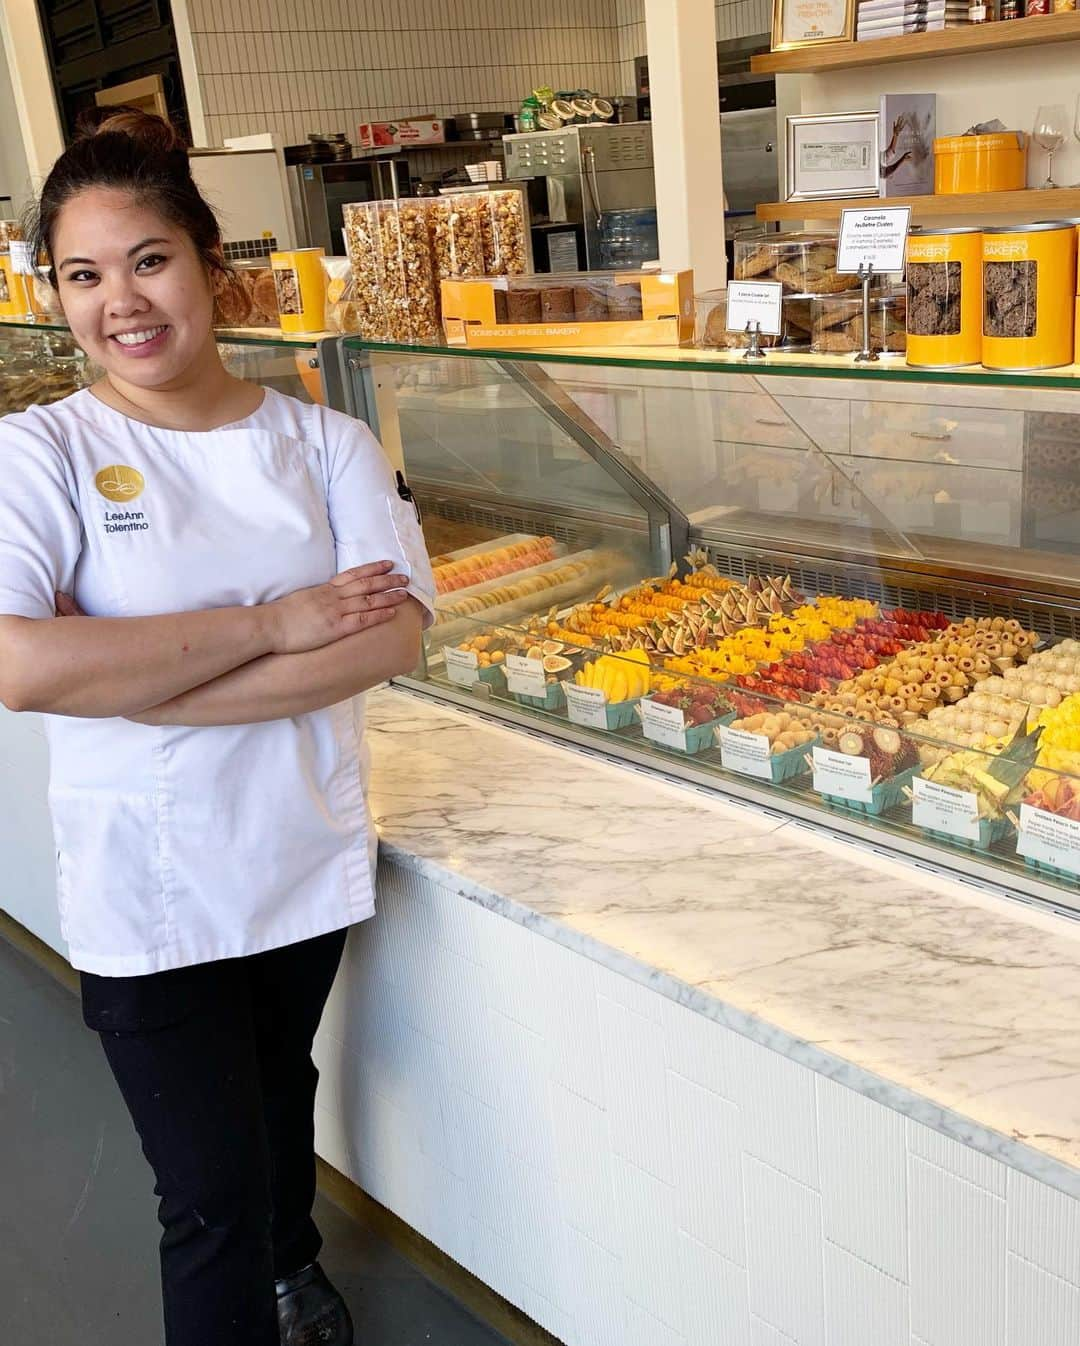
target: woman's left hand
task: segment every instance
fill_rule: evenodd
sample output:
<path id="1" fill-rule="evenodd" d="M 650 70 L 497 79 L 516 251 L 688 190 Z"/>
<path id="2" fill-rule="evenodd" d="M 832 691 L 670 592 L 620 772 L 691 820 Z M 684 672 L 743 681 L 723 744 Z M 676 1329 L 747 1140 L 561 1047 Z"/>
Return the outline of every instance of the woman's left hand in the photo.
<path id="1" fill-rule="evenodd" d="M 84 616 L 85 614 L 70 595 L 58 591 L 54 594 L 57 617 L 76 616 Z"/>

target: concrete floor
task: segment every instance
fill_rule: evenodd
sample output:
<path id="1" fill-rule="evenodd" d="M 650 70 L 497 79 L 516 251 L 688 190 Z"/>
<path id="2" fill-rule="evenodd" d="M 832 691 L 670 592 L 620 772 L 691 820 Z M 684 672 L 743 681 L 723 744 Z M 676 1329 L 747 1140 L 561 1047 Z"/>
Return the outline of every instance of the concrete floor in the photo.
<path id="1" fill-rule="evenodd" d="M 0 1343 L 4 1346 L 158 1346 L 162 1339 L 153 1180 L 95 1035 L 83 1026 L 77 998 L 0 937 Z M 506 1346 L 504 1339 L 479 1322 L 391 1248 L 320 1195 L 315 1214 L 326 1242 L 320 1262 L 347 1299 L 356 1325 L 358 1346 Z"/>

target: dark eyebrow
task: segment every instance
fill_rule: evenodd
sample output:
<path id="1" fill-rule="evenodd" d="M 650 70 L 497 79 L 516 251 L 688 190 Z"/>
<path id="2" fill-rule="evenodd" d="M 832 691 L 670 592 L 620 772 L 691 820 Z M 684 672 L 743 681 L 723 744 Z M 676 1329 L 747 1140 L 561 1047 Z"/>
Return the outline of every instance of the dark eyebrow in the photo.
<path id="1" fill-rule="evenodd" d="M 130 258 L 147 246 L 161 244 L 167 244 L 170 240 L 162 237 L 146 238 L 129 249 L 126 255 Z M 93 259 L 82 257 L 70 257 L 63 260 L 59 265 L 60 269 L 74 263 L 90 265 L 95 265 Z"/>

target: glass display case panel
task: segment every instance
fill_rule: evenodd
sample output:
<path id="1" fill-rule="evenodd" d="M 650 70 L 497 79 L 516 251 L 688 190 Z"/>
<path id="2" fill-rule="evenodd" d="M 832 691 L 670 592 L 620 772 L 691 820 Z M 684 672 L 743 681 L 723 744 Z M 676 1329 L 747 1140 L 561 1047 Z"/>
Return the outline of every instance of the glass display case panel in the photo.
<path id="1" fill-rule="evenodd" d="M 408 481 L 420 504 L 439 589 L 440 627 L 482 612 L 493 622 L 517 622 L 544 605 L 575 602 L 613 582 L 623 583 L 671 564 L 684 533 L 672 532 L 668 512 L 622 452 L 537 367 L 521 371 L 513 362 L 481 359 L 464 364 L 445 352 L 416 357 L 376 352 L 371 355 L 373 378 L 393 392 L 394 440 L 399 443 Z"/>
<path id="2" fill-rule="evenodd" d="M 433 558 L 443 578 L 440 619 L 428 634 L 426 670 L 412 683 L 442 697 L 782 811 L 1059 907 L 1080 911 L 1080 584 L 1080 531 L 1069 526 L 1076 510 L 1073 391 L 981 380 L 941 386 L 883 374 L 810 377 L 735 367 L 576 356 L 484 357 L 379 349 L 380 383 L 391 392 L 408 467 L 434 502 L 429 528 L 456 517 L 477 521 L 496 499 L 502 536 L 454 537 L 458 551 Z M 666 511 L 673 536 L 689 521 L 688 546 L 673 550 L 674 567 L 589 539 L 600 563 L 578 590 L 514 591 L 508 606 L 502 575 L 470 585 L 469 564 L 507 566 L 519 577 L 555 570 L 564 558 L 543 551 L 588 514 L 575 472 L 563 494 L 554 446 L 562 435 L 612 480 L 595 494 L 612 520 L 612 494 L 628 480 L 653 492 L 651 505 L 635 488 L 626 496 L 650 521 Z"/>
<path id="3" fill-rule="evenodd" d="M 83 353 L 75 346 L 66 328 L 36 325 L 29 327 L 3 323 L 0 327 L 0 415 L 21 411 L 32 405 L 56 401 L 84 386 L 89 380 L 89 369 Z"/>

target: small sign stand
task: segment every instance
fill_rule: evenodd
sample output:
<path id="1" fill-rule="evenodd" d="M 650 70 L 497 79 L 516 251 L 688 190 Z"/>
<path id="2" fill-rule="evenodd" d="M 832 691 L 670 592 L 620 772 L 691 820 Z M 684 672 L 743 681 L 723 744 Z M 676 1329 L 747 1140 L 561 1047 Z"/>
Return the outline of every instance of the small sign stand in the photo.
<path id="1" fill-rule="evenodd" d="M 870 293 L 874 267 L 872 263 L 860 264 L 856 274 L 862 283 L 862 348 L 855 358 L 856 364 L 879 361 L 879 354 L 872 349 L 870 306 Z"/>
<path id="2" fill-rule="evenodd" d="M 744 360 L 765 360 L 766 354 L 759 344 L 762 335 L 760 321 L 755 321 L 752 331 L 750 322 L 748 321 L 745 328 L 750 344 L 744 355 Z"/>

